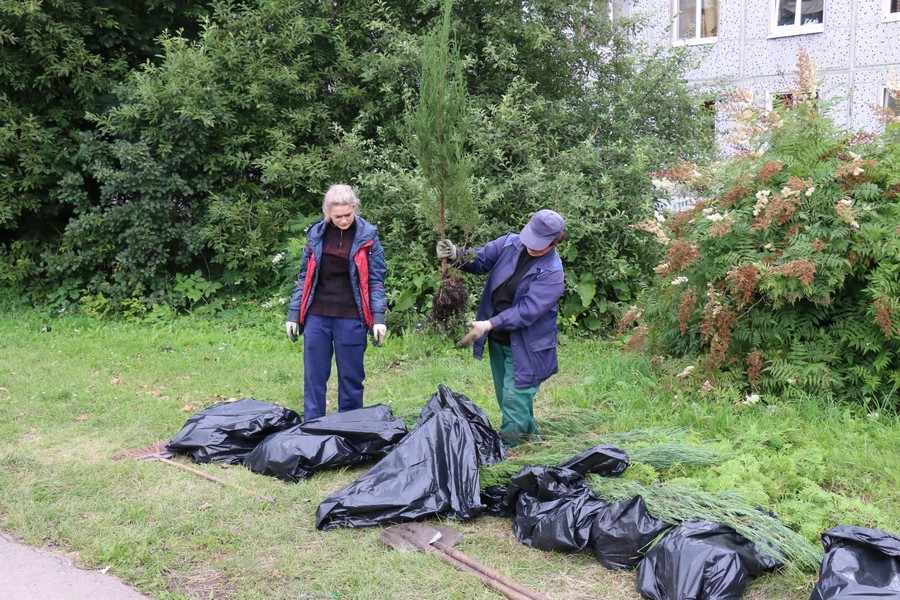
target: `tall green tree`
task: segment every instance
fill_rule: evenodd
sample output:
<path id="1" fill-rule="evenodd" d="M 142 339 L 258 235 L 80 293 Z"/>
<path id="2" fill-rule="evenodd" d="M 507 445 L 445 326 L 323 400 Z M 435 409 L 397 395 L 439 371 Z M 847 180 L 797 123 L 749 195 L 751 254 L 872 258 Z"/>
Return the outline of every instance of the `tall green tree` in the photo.
<path id="1" fill-rule="evenodd" d="M 197 15 L 203 13 L 203 3 L 190 0 L 155 0 L 139 3 L 126 3 L 103 0 L 88 3 L 53 0 L 30 2 L 0 0 L 0 278 L 21 283 L 40 274 L 40 250 L 54 245 L 73 212 L 64 200 L 60 182 L 76 170 L 73 159 L 82 133 L 94 128 L 85 114 L 104 111 L 116 102 L 113 89 L 131 70 L 146 61 L 156 59 L 155 37 L 168 28 L 189 36 L 197 27 Z"/>
<path id="2" fill-rule="evenodd" d="M 482 219 L 472 238 L 482 241 L 522 227 L 532 212 L 549 206 L 565 216 L 569 225 L 569 240 L 559 249 L 566 265 L 568 291 L 562 305 L 565 320 L 594 329 L 610 325 L 623 302 L 630 302 L 649 279 L 659 251 L 630 225 L 636 215 L 652 215 L 653 201 L 649 172 L 680 157 L 708 155 L 714 150 L 708 117 L 702 112 L 702 99 L 690 93 L 682 74 L 689 62 L 681 51 L 652 50 L 639 44 L 641 23 L 610 21 L 606 7 L 595 2 L 529 2 L 528 6 L 513 2 L 454 4 L 457 44 L 465 58 L 469 89 L 469 150 L 473 164 L 472 193 Z M 440 282 L 427 272 L 433 239 L 429 223 L 416 213 L 417 201 L 427 193 L 424 181 L 404 170 L 412 158 L 406 150 L 381 143 L 370 147 L 361 131 L 353 130 L 345 137 L 338 155 L 354 161 L 349 169 L 380 203 L 373 218 L 390 227 L 383 234 L 390 246 L 404 249 L 398 268 L 408 279 L 395 287 L 394 306 L 406 310 L 426 306 Z"/>
<path id="3" fill-rule="evenodd" d="M 174 274 L 201 271 L 204 278 L 224 283 L 228 293 L 257 289 L 260 280 L 272 281 L 274 256 L 292 218 L 317 214 L 321 191 L 332 180 L 327 152 L 336 127 L 349 126 L 368 105 L 356 54 L 372 43 L 366 27 L 372 13 L 363 1 L 336 6 L 313 2 L 275 0 L 251 5 L 225 1 L 213 4 L 195 40 L 172 34 L 160 37 L 162 60 L 159 64 L 146 63 L 116 90 L 118 104 L 95 116 L 95 133 L 85 136 L 75 157 L 80 173 L 66 181 L 67 200 L 76 212 L 62 233 L 62 252 L 48 258 L 56 272 L 88 289 L 114 299 L 138 297 L 177 303 L 184 299 L 172 295 Z M 95 180 L 100 193 L 92 193 L 81 182 Z"/>
<path id="4" fill-rule="evenodd" d="M 466 81 L 458 48 L 450 42 L 452 0 L 444 0 L 441 19 L 438 26 L 425 37 L 422 53 L 418 104 L 409 119 L 411 149 L 431 191 L 424 209 L 434 222 L 441 239 L 445 239 L 448 222 L 470 233 L 477 214 L 470 192 L 471 161 L 466 152 L 469 124 Z M 441 267 L 444 278 L 448 275 L 446 259 Z"/>

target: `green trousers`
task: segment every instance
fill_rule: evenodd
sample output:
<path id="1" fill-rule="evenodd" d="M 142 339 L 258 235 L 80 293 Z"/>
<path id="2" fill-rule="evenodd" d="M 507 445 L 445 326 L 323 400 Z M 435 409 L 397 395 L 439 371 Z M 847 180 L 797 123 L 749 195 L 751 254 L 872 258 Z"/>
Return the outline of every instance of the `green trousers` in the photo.
<path id="1" fill-rule="evenodd" d="M 527 441 L 540 441 L 538 426 L 533 415 L 533 399 L 539 389 L 540 385 L 522 388 L 515 387 L 512 348 L 488 339 L 490 363 L 496 395 L 502 413 L 501 436 L 505 445 L 511 447 Z"/>

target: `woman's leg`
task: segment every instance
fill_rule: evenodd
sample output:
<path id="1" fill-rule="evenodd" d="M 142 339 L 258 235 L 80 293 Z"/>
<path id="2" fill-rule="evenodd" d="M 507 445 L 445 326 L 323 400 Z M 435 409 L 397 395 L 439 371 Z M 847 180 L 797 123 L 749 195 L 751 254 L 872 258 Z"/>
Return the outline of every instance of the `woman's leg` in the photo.
<path id="1" fill-rule="evenodd" d="M 489 349 L 493 377 L 503 418 L 500 431 L 505 445 L 510 447 L 529 440 L 539 438 L 539 431 L 533 415 L 533 398 L 539 389 L 539 385 L 525 388 L 515 388 L 514 373 L 511 348 L 491 341 Z"/>
<path id="2" fill-rule="evenodd" d="M 338 407 L 341 412 L 362 408 L 364 388 L 363 383 L 365 378 L 364 365 L 364 355 L 367 345 L 367 334 L 368 330 L 365 324 L 357 319 L 341 318 L 335 318 L 334 334 L 335 346 L 335 355 L 338 378 Z"/>
<path id="3" fill-rule="evenodd" d="M 326 414 L 326 394 L 327 382 L 330 376 L 334 341 L 332 322 L 333 318 L 314 315 L 307 315 L 305 322 L 303 335 L 304 343 L 304 420 L 309 420 L 321 417 Z"/>

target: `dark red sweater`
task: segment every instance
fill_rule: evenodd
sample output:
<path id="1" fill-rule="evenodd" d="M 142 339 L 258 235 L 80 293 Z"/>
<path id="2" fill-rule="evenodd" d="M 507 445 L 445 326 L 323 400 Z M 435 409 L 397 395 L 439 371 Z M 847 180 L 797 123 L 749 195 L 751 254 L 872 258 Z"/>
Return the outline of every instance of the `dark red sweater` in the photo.
<path id="1" fill-rule="evenodd" d="M 350 277 L 350 252 L 356 231 L 356 221 L 346 230 L 342 230 L 328 223 L 323 239 L 321 263 L 319 268 L 318 281 L 309 313 L 329 317 L 360 318 L 353 294 Z"/>

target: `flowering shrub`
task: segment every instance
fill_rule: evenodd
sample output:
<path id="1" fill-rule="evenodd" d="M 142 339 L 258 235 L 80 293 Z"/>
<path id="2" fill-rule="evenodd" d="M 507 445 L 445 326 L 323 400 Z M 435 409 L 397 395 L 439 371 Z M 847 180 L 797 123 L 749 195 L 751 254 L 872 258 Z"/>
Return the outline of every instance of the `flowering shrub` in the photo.
<path id="1" fill-rule="evenodd" d="M 658 189 L 688 190 L 698 200 L 689 210 L 670 215 L 660 223 L 636 225 L 665 248 L 665 257 L 656 270 L 660 281 L 642 300 L 639 317 L 631 327 L 644 327 L 639 336 L 653 353 L 687 359 L 698 367 L 684 379 L 707 387 L 728 380 L 753 395 L 812 393 L 900 407 L 900 126 L 888 119 L 886 132 L 879 135 L 848 135 L 826 118 L 814 91 L 814 63 L 802 52 L 794 103 L 767 113 L 753 107 L 747 94 L 735 94 L 740 105 L 729 113 L 737 118 L 737 153 L 726 161 L 701 168 L 683 164 L 654 176 Z"/>

